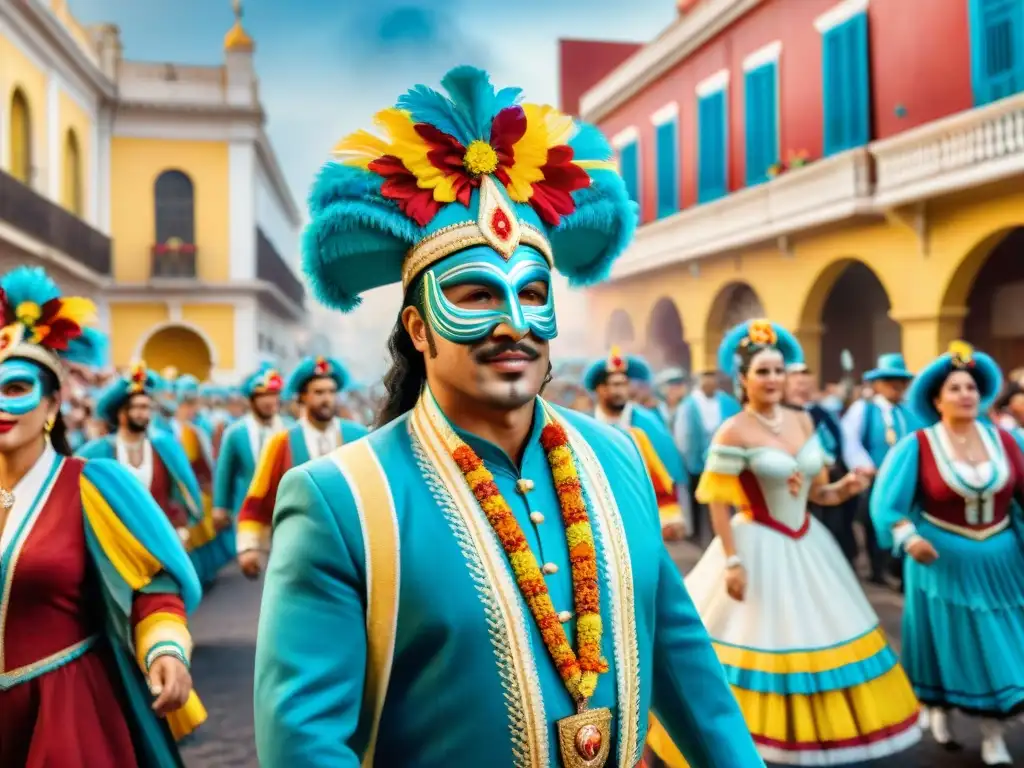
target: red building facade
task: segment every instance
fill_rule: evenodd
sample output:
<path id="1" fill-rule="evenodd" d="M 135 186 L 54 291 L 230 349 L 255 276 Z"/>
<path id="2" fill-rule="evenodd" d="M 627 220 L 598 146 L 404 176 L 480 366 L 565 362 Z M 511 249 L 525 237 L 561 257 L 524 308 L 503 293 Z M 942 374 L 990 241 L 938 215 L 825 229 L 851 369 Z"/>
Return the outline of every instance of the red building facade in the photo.
<path id="1" fill-rule="evenodd" d="M 616 342 L 635 337 L 637 349 L 670 362 L 710 360 L 725 321 L 758 309 L 787 322 L 805 341 L 805 349 L 854 348 L 864 369 L 874 355 L 901 350 L 922 362 L 951 336 L 966 334 L 981 347 L 1008 350 L 1005 365 L 1024 364 L 1024 317 L 1009 331 L 981 304 L 1016 305 L 992 292 L 1014 284 L 1024 293 L 1024 262 L 999 256 L 999 278 L 987 274 L 971 289 L 991 253 L 1021 243 L 1010 222 L 1024 178 L 1024 0 L 686 0 L 674 24 L 612 68 L 587 66 L 600 49 L 580 40 L 562 50 L 562 77 L 576 94 L 590 78 L 576 114 L 601 128 L 617 151 L 620 170 L 642 214 L 636 242 L 613 272 L 611 286 L 593 291 L 595 314 L 615 323 Z M 677 309 L 682 340 L 667 339 L 665 302 Z M 918 283 L 915 269 L 932 277 Z M 834 294 L 858 295 L 858 302 Z"/>

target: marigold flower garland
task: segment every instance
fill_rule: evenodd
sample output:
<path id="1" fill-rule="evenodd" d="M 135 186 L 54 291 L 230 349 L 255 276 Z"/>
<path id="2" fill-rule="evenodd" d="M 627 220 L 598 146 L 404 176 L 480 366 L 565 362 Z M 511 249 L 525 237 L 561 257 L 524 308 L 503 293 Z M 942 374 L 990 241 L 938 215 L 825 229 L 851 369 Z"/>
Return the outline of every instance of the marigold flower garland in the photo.
<path id="1" fill-rule="evenodd" d="M 577 624 L 577 651 L 573 650 L 553 605 L 540 567 L 515 516 L 495 484 L 493 476 L 470 446 L 460 440 L 452 455 L 506 552 L 519 588 L 536 622 L 546 646 L 570 694 L 578 701 L 584 701 L 594 695 L 599 675 L 608 670 L 608 663 L 601 655 L 602 624 L 595 544 L 587 507 L 566 432 L 558 423 L 550 422 L 542 430 L 541 439 L 551 471 L 560 505 L 569 550 Z"/>

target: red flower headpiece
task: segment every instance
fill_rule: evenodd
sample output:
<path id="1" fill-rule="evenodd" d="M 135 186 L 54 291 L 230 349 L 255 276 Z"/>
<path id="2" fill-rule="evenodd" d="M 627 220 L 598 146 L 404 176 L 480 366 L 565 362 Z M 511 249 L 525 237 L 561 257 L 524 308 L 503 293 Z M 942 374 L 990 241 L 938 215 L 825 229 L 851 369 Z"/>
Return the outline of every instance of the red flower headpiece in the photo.
<path id="1" fill-rule="evenodd" d="M 131 367 L 128 378 L 130 391 L 134 393 L 139 393 L 145 391 L 148 376 L 147 367 L 144 361 L 136 361 Z"/>
<path id="2" fill-rule="evenodd" d="M 319 376 L 325 376 L 331 374 L 331 366 L 328 360 L 322 356 L 318 356 L 315 361 L 314 370 L 314 375 Z"/>
<path id="3" fill-rule="evenodd" d="M 628 362 L 622 354 L 617 346 L 613 346 L 610 351 L 606 366 L 606 373 L 626 373 L 628 369 Z"/>
<path id="4" fill-rule="evenodd" d="M 284 384 L 283 379 L 280 373 L 275 369 L 268 369 L 263 375 L 253 390 L 259 393 L 276 393 L 282 391 Z"/>

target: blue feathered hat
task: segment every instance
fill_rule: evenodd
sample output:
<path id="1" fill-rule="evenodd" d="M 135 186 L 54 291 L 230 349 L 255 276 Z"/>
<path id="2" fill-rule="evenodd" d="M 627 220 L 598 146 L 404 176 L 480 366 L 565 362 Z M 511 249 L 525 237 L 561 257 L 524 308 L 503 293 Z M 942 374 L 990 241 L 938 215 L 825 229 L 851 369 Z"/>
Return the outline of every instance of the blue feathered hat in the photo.
<path id="1" fill-rule="evenodd" d="M 100 392 L 96 399 L 94 410 L 95 415 L 110 424 L 116 424 L 118 412 L 127 399 L 136 394 L 146 394 L 151 396 L 157 392 L 161 384 L 159 376 L 153 371 L 148 369 L 144 361 L 137 361 L 132 364 L 127 372 L 116 379 Z"/>
<path id="2" fill-rule="evenodd" d="M 595 127 L 577 122 L 551 107 L 520 103 L 520 88 L 494 89 L 487 73 L 464 65 L 448 72 L 441 82 L 448 95 L 418 84 L 398 99 L 396 106 L 377 113 L 375 121 L 387 139 L 361 130 L 341 141 L 334 149 L 335 160 L 323 166 L 308 197 L 311 222 L 303 235 L 303 268 L 317 296 L 326 305 L 346 312 L 357 306 L 363 291 L 401 281 L 405 288 L 427 268 L 450 255 L 471 247 L 489 247 L 507 259 L 521 246 L 537 250 L 576 286 L 599 282 L 632 239 L 638 214 L 617 171 L 613 150 Z"/>
<path id="3" fill-rule="evenodd" d="M 334 380 L 339 392 L 346 389 L 350 381 L 350 375 L 342 363 L 334 358 L 323 356 L 311 356 L 303 359 L 288 377 L 284 393 L 285 399 L 292 399 L 297 398 L 305 384 L 315 378 L 330 378 Z"/>
<path id="4" fill-rule="evenodd" d="M 62 296 L 58 286 L 41 267 L 22 266 L 0 277 L 0 361 L 10 358 L 27 359 L 51 371 L 63 383 L 66 363 L 98 368 L 106 365 L 108 354 L 107 339 L 101 332 L 88 326 L 96 320 L 96 307 L 89 298 Z"/>
<path id="5" fill-rule="evenodd" d="M 957 340 L 951 343 L 948 351 L 931 362 L 915 377 L 906 394 L 906 402 L 918 420 L 925 426 L 929 426 L 941 420 L 933 402 L 947 377 L 955 370 L 966 370 L 974 378 L 980 395 L 979 415 L 984 416 L 1000 393 L 1003 385 L 1003 376 L 997 363 L 987 354 L 975 350 L 969 343 Z"/>
<path id="6" fill-rule="evenodd" d="M 652 382 L 652 371 L 650 367 L 642 358 L 632 355 L 623 355 L 617 347 L 613 347 L 605 358 L 594 361 L 588 368 L 583 377 L 583 383 L 586 389 L 593 391 L 604 382 L 608 375 L 614 373 L 624 373 L 628 379 L 648 383 Z"/>
<path id="7" fill-rule="evenodd" d="M 178 377 L 173 383 L 173 392 L 178 402 L 198 399 L 201 393 L 200 381 L 194 376 L 190 374 L 185 374 Z"/>
<path id="8" fill-rule="evenodd" d="M 283 377 L 276 367 L 265 361 L 257 371 L 249 375 L 241 385 L 242 394 L 249 399 L 260 394 L 274 393 L 278 394 L 282 392 L 284 385 Z"/>
<path id="9" fill-rule="evenodd" d="M 741 349 L 750 344 L 767 347 L 773 347 L 780 352 L 786 366 L 804 362 L 803 350 L 796 338 L 787 330 L 781 326 L 766 319 L 753 319 L 739 324 L 726 333 L 718 349 L 718 369 L 734 380 L 738 375 Z"/>

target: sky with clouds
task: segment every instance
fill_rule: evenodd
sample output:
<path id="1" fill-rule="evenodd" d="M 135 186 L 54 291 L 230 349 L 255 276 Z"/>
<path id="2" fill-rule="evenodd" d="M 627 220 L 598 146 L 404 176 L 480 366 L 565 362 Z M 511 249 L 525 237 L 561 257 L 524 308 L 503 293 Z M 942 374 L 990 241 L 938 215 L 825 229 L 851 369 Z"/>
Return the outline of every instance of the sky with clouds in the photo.
<path id="1" fill-rule="evenodd" d="M 514 0 L 505 3 L 492 0 L 244 0 L 244 25 L 256 42 L 256 64 L 268 120 L 268 132 L 296 198 L 301 202 L 316 170 L 336 141 L 352 130 L 371 127 L 372 115 L 415 83 L 437 84 L 447 68 L 470 63 L 489 70 L 496 85 L 520 85 L 529 101 L 555 104 L 558 97 L 557 42 L 559 38 L 592 38 L 614 40 L 652 40 L 675 16 L 674 0 Z M 120 26 L 126 58 L 193 64 L 216 64 L 223 60 L 222 39 L 234 20 L 230 0 L 68 0 L 71 10 L 82 23 L 111 22 Z"/>
<path id="2" fill-rule="evenodd" d="M 420 83 L 436 87 L 444 73 L 453 66 L 469 64 L 488 69 L 496 86 L 521 86 L 525 98 L 534 103 L 558 104 L 558 39 L 569 38 L 640 41 L 653 39 L 676 18 L 675 0 L 458 0 L 244 0 L 244 26 L 256 43 L 256 63 L 262 100 L 268 117 L 267 130 L 300 210 L 315 174 L 339 139 L 358 128 L 372 128 L 372 114 L 390 105 L 411 86 Z M 223 62 L 223 37 L 234 21 L 231 0 L 67 0 L 73 13 L 83 23 L 109 22 L 119 26 L 126 59 L 216 66 Z M 346 315 L 317 316 L 317 328 L 326 330 L 336 353 L 354 363 L 357 356 L 364 375 L 374 377 L 385 368 L 384 342 L 394 322 L 401 293 L 398 285 L 368 292 L 362 307 Z M 557 354 L 578 354 L 580 340 L 589 336 L 584 313 L 563 280 L 555 278 L 556 300 L 560 308 L 560 334 L 552 350 Z M 375 348 L 381 351 L 369 361 L 366 354 Z"/>

